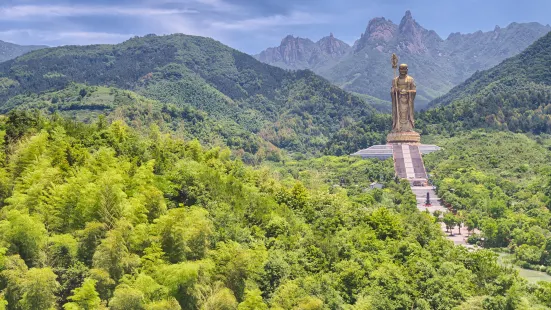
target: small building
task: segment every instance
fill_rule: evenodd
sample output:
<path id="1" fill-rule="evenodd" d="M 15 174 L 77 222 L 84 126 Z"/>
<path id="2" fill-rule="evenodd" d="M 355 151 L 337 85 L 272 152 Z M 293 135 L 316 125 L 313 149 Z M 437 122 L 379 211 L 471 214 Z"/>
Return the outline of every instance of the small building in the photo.
<path id="1" fill-rule="evenodd" d="M 376 189 L 381 189 L 383 188 L 383 184 L 376 182 L 374 182 L 370 184 L 370 188 L 373 189 L 378 188 Z"/>

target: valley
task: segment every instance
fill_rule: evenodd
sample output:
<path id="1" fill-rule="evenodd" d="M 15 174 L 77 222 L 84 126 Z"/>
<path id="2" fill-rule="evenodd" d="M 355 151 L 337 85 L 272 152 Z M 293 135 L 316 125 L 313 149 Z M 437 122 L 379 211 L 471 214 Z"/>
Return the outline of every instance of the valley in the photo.
<path id="1" fill-rule="evenodd" d="M 417 24 L 409 10 L 398 25 L 384 18 L 372 19 L 363 35 L 352 47 L 331 35 L 317 42 L 289 36 L 280 45 L 253 57 L 208 37 L 181 34 L 136 36 L 119 44 L 70 45 L 25 51 L 0 64 L 0 310 L 63 309 L 144 309 L 312 310 L 415 309 L 551 309 L 551 69 L 551 28 L 537 23 L 514 23 L 490 32 L 450 35 L 446 40 Z M 386 143 L 390 130 L 400 138 L 393 121 L 405 120 L 392 112 L 389 90 L 391 77 L 390 54 L 395 52 L 410 65 L 410 72 L 416 79 L 421 111 L 411 112 L 422 143 L 438 145 L 441 149 L 421 157 L 431 186 L 419 187 L 396 175 L 394 159 L 365 159 L 349 155 L 361 149 Z M 409 147 L 402 165 L 415 173 Z M 445 226 L 468 237 L 449 238 Z M 429 209 L 422 204 L 429 190 L 434 203 Z"/>

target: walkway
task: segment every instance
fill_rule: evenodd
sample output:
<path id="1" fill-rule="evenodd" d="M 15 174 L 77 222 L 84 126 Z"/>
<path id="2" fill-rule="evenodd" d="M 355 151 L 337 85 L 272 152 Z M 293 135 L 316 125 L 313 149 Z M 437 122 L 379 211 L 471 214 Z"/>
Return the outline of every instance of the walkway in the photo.
<path id="1" fill-rule="evenodd" d="M 435 211 L 439 211 L 443 214 L 449 211 L 445 207 L 441 205 L 440 200 L 432 186 L 426 186 L 427 182 L 427 176 L 423 161 L 418 146 L 403 144 L 393 144 L 393 153 L 395 172 L 397 176 L 410 181 L 412 191 L 416 195 L 417 203 L 417 208 L 421 211 L 428 210 L 432 215 Z M 444 223 L 441 223 L 442 230 L 446 235 L 448 239 L 454 242 L 454 244 L 464 246 L 468 248 L 474 248 L 474 246 L 467 243 L 468 234 L 466 228 L 459 235 L 459 230 L 456 226 L 449 234 Z M 425 205 L 427 198 L 427 193 L 429 193 L 430 202 L 430 206 Z"/>

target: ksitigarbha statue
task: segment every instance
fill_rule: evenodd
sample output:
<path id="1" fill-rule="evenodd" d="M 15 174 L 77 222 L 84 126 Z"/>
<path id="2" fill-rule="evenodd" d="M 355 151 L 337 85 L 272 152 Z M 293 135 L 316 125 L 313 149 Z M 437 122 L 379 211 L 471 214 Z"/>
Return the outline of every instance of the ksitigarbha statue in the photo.
<path id="1" fill-rule="evenodd" d="M 416 86 L 413 77 L 408 75 L 408 66 L 402 63 L 399 67 L 399 75 L 393 79 L 391 88 L 392 110 L 392 131 L 387 137 L 387 143 L 403 143 L 418 144 L 420 141 L 420 136 L 417 132 L 413 131 L 414 125 L 414 102 L 416 94 Z M 394 54 L 392 56 L 392 65 L 395 71 L 398 63 L 398 57 Z"/>

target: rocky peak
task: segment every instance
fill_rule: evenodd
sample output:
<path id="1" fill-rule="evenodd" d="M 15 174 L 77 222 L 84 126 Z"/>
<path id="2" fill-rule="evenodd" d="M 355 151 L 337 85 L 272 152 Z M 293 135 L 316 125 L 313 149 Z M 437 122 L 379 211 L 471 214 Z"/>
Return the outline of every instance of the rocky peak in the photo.
<path id="1" fill-rule="evenodd" d="M 451 32 L 447 39 L 448 40 L 456 38 L 461 37 L 461 33 L 459 32 L 453 32 L 452 34 Z"/>
<path id="2" fill-rule="evenodd" d="M 321 39 L 316 43 L 318 46 L 322 54 L 328 55 L 334 58 L 346 54 L 350 50 L 350 46 L 344 42 L 334 37 L 333 33 L 330 33 L 330 35 Z"/>
<path id="3" fill-rule="evenodd" d="M 350 46 L 344 42 L 334 37 L 333 32 L 315 43 L 309 39 L 297 37 L 292 35 L 288 35 L 282 39 L 281 44 L 277 47 L 269 48 L 254 57 L 263 62 L 270 63 L 278 63 L 282 66 L 295 69 L 309 68 L 318 64 L 323 63 L 329 59 L 337 59 L 349 52 Z"/>
<path id="4" fill-rule="evenodd" d="M 283 46 L 297 44 L 313 44 L 313 42 L 309 39 L 305 38 L 295 37 L 292 35 L 287 35 L 286 37 L 282 39 L 280 46 L 280 47 Z"/>
<path id="5" fill-rule="evenodd" d="M 367 40 L 373 42 L 382 41 L 387 42 L 391 41 L 395 34 L 397 29 L 397 26 L 389 20 L 387 20 L 384 18 L 373 18 L 368 24 L 365 34 Z"/>
<path id="6" fill-rule="evenodd" d="M 357 52 L 368 46 L 383 52 L 387 52 L 393 50 L 399 50 L 414 54 L 420 54 L 435 50 L 438 43 L 442 41 L 436 32 L 427 30 L 418 24 L 413 17 L 411 11 L 407 10 L 399 25 L 394 24 L 393 22 L 382 17 L 378 17 L 370 20 L 365 32 L 355 44 L 354 51 Z"/>
<path id="7" fill-rule="evenodd" d="M 398 27 L 398 32 L 400 39 L 400 47 L 408 51 L 413 54 L 422 54 L 434 48 L 436 44 L 442 40 L 434 30 L 430 31 L 424 28 L 417 23 L 409 10 L 407 10 Z"/>
<path id="8" fill-rule="evenodd" d="M 411 12 L 408 10 L 405 15 L 402 19 L 399 26 L 399 30 L 401 33 L 408 34 L 415 34 L 419 32 L 422 28 L 424 30 L 413 18 Z"/>
<path id="9" fill-rule="evenodd" d="M 361 35 L 360 39 L 355 42 L 354 47 L 354 51 L 357 52 L 361 50 L 367 46 L 372 46 L 381 50 L 386 44 L 394 39 L 397 31 L 397 27 L 392 21 L 388 20 L 383 17 L 377 17 L 370 20 L 366 28 L 365 32 Z"/>
<path id="10" fill-rule="evenodd" d="M 277 49 L 278 54 L 278 58 L 288 64 L 292 65 L 303 60 L 307 55 L 308 51 L 312 49 L 314 44 L 311 40 L 293 36 L 288 34 L 282 41 L 280 45 Z"/>

